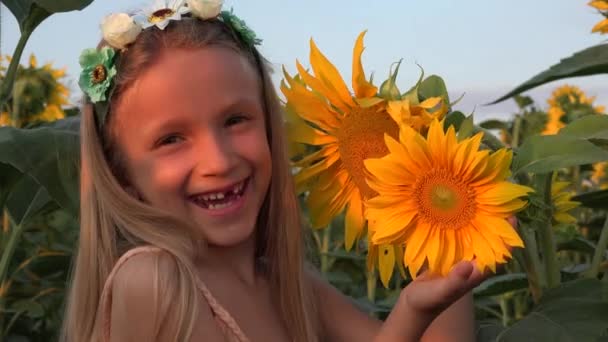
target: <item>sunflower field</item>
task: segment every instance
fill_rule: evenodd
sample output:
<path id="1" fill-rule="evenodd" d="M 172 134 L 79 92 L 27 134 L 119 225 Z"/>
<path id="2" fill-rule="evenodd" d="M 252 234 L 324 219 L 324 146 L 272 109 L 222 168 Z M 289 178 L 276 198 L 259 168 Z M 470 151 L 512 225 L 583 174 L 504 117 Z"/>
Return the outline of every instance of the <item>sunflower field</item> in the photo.
<path id="1" fill-rule="evenodd" d="M 350 83 L 320 49 L 321 41 L 311 40 L 308 63 L 295 62 L 297 73 L 290 75 L 284 68 L 279 90 L 284 105 L 285 123 L 297 195 L 310 237 L 310 258 L 324 277 L 371 315 L 384 320 L 404 287 L 424 271 L 441 277 L 461 260 L 475 260 L 477 267 L 490 275 L 474 292 L 477 341 L 608 341 L 608 117 L 606 108 L 579 88 L 563 82 L 567 79 L 608 73 L 608 45 L 604 42 L 579 51 L 531 77 L 493 102 L 514 101 L 519 109 L 498 119 L 476 121 L 473 114 L 458 110 L 458 100 L 448 97 L 448 86 L 439 75 L 427 75 L 422 68 L 416 83 L 402 86 L 398 80 L 400 61 L 390 66 L 388 79 L 375 82 L 363 65 L 365 31 L 354 37 Z M 48 64 L 40 66 L 34 54 L 26 65 L 19 65 L 24 46 L 38 25 L 51 15 L 86 8 L 93 0 L 2 0 L 20 24 L 21 38 L 12 56 L 0 56 L 0 207 L 2 215 L 0 235 L 0 341 L 55 341 L 61 325 L 65 293 L 73 250 L 78 238 L 79 110 L 68 103 L 69 91 L 64 81 L 65 71 Z M 587 4 L 597 11 L 600 20 L 590 31 L 601 36 L 608 34 L 608 0 L 594 0 Z M 549 99 L 534 99 L 525 92 L 560 79 Z"/>

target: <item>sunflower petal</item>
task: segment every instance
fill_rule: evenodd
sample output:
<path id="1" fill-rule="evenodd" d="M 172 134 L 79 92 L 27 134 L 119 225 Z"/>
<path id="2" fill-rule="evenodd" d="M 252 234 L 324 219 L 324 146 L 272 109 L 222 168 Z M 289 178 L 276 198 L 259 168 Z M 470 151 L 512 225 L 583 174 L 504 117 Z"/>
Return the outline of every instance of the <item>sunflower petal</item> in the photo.
<path id="1" fill-rule="evenodd" d="M 362 232 L 365 224 L 365 221 L 363 211 L 363 203 L 360 194 L 353 194 L 347 208 L 345 219 L 345 247 L 348 252 L 351 249 L 355 241 L 358 239 Z"/>
<path id="2" fill-rule="evenodd" d="M 362 54 L 364 50 L 363 41 L 366 31 L 362 31 L 359 35 L 356 41 L 353 51 L 352 79 L 352 83 L 354 92 L 357 98 L 365 98 L 375 96 L 377 92 L 377 88 L 372 84 L 366 80 L 365 73 L 362 65 L 361 58 Z"/>
<path id="3" fill-rule="evenodd" d="M 320 98 L 302 86 L 295 83 L 292 88 L 287 88 L 284 82 L 282 82 L 281 89 L 288 101 L 288 105 L 294 108 L 298 108 L 297 114 L 305 120 L 310 122 L 328 132 L 334 131 L 336 128 L 340 127 L 340 122 L 335 112 Z"/>
<path id="4" fill-rule="evenodd" d="M 336 68 L 322 53 L 318 48 L 312 39 L 310 41 L 310 62 L 316 77 L 324 83 L 327 89 L 331 89 L 331 91 L 340 97 L 341 101 L 351 107 L 356 106 L 347 87 L 339 72 Z"/>
<path id="5" fill-rule="evenodd" d="M 480 203 L 492 205 L 500 205 L 511 201 L 517 198 L 527 196 L 527 194 L 534 191 L 533 189 L 522 185 L 506 182 L 506 181 L 477 188 L 476 198 Z"/>
<path id="6" fill-rule="evenodd" d="M 379 268 L 380 278 L 385 288 L 388 288 L 389 282 L 392 276 L 394 270 L 395 262 L 395 250 L 393 245 L 388 244 L 384 244 L 379 246 L 378 257 L 378 262 Z"/>
<path id="7" fill-rule="evenodd" d="M 381 220 L 377 220 L 370 224 L 374 233 L 372 236 L 372 243 L 376 244 L 393 243 L 398 243 L 402 242 L 403 238 L 407 231 L 412 218 L 416 216 L 416 211 L 406 211 L 394 214 Z"/>

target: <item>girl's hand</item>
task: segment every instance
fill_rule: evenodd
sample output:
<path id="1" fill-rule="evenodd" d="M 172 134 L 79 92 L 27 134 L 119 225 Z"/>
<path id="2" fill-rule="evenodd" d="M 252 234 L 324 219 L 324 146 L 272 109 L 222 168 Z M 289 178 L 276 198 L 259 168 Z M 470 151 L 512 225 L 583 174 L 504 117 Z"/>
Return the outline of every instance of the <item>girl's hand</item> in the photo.
<path id="1" fill-rule="evenodd" d="M 439 276 L 431 275 L 425 272 L 409 284 L 403 291 L 399 300 L 401 305 L 407 305 L 410 309 L 419 314 L 436 316 L 468 292 L 477 286 L 487 277 L 479 271 L 474 261 L 462 261 L 455 265 L 447 276 L 443 277 Z"/>
<path id="2" fill-rule="evenodd" d="M 459 320 L 463 316 L 470 316 L 473 321 L 472 307 L 468 308 L 472 312 L 462 312 L 462 308 L 456 309 L 449 307 L 481 283 L 488 275 L 481 273 L 473 260 L 460 262 L 454 266 L 448 275 L 444 277 L 431 275 L 427 272 L 423 273 L 403 289 L 397 302 L 374 341 L 380 342 L 397 341 L 420 341 L 428 327 L 433 323 L 434 330 L 445 330 L 441 325 L 433 322 L 440 315 L 444 321 L 436 323 L 445 323 L 446 319 Z M 514 216 L 508 219 L 512 226 L 516 227 L 517 222 Z M 473 340 L 473 335 L 468 339 L 454 337 L 453 341 L 468 340 Z M 439 331 L 438 336 L 448 336 L 445 331 Z"/>

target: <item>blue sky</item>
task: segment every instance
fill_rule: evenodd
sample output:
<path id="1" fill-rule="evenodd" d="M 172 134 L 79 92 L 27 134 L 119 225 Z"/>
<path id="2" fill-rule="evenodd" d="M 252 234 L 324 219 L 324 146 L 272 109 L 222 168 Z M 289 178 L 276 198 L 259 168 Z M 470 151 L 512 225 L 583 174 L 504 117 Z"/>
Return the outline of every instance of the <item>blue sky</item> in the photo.
<path id="1" fill-rule="evenodd" d="M 428 74 L 437 74 L 444 78 L 453 100 L 464 93 L 464 99 L 455 107 L 465 112 L 476 111 L 476 119 L 509 115 L 516 109 L 512 100 L 490 107 L 484 105 L 551 65 L 579 50 L 603 42 L 608 37 L 590 33 L 591 27 L 602 18 L 584 1 L 560 0 L 513 0 L 509 1 L 453 0 L 350 1 L 336 0 L 283 1 L 273 0 L 244 1 L 226 0 L 225 8 L 233 7 L 236 13 L 248 23 L 264 41 L 260 51 L 276 66 L 275 84 L 280 81 L 282 64 L 293 74 L 296 58 L 308 67 L 309 40 L 311 36 L 323 52 L 341 71 L 345 80 L 350 80 L 351 61 L 353 44 L 360 31 L 367 30 L 363 62 L 367 73 L 374 72 L 376 80 L 383 80 L 387 76 L 391 63 L 403 59 L 398 80 L 401 89 L 409 88 L 419 76 L 418 62 Z M 67 80 L 77 96 L 76 80 L 79 72 L 78 57 L 82 49 L 95 46 L 100 37 L 99 22 L 108 13 L 137 9 L 149 4 L 150 0 L 96 0 L 82 11 L 56 14 L 41 24 L 30 39 L 25 50 L 23 61 L 33 52 L 37 55 L 39 63 L 52 62 L 55 67 L 66 67 L 68 72 Z M 599 104 L 608 104 L 608 83 L 604 75 L 555 82 L 528 93 L 544 105 L 552 89 L 566 83 L 577 85 L 590 95 L 595 95 Z M 0 46 L 1 54 L 11 54 L 19 36 L 18 25 L 6 7 L 2 7 L 2 27 Z"/>

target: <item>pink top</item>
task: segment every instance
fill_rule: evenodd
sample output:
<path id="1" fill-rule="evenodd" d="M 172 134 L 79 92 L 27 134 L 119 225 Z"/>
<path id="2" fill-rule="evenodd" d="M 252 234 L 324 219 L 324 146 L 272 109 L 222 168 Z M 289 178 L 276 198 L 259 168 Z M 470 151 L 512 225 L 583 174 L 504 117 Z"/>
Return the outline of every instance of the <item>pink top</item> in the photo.
<path id="1" fill-rule="evenodd" d="M 231 315 L 219 303 L 211 293 L 204 283 L 197 276 L 196 280 L 198 289 L 200 290 L 210 307 L 215 320 L 222 332 L 227 342 L 249 342 L 249 340 L 245 335 Z M 154 252 L 161 251 L 160 248 L 152 246 L 143 246 L 131 249 L 122 255 L 119 259 L 105 282 L 100 304 L 102 305 L 101 311 L 103 322 L 103 331 L 102 342 L 110 342 L 110 320 L 112 297 L 112 285 L 113 279 L 119 267 L 131 257 L 139 253 L 146 252 Z"/>

